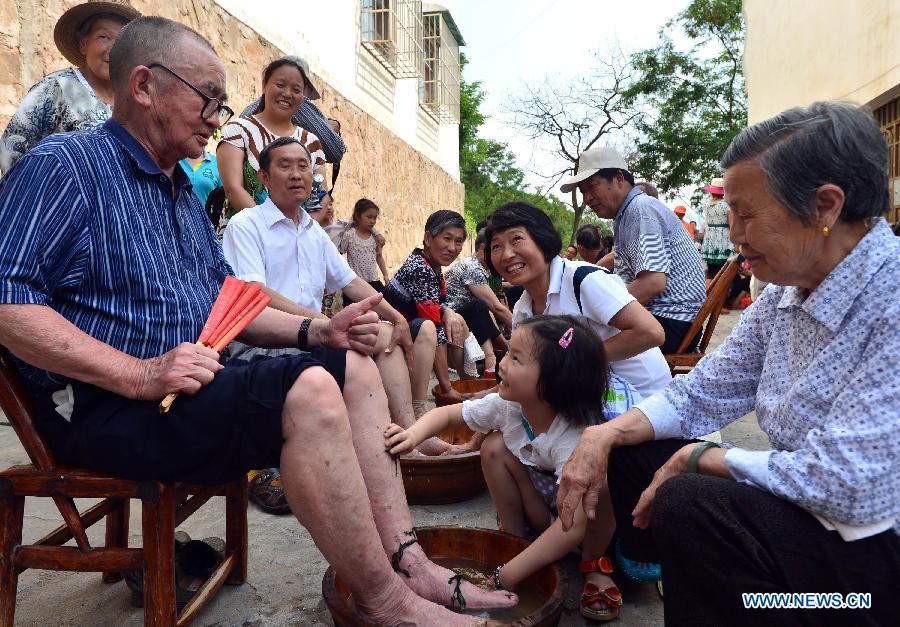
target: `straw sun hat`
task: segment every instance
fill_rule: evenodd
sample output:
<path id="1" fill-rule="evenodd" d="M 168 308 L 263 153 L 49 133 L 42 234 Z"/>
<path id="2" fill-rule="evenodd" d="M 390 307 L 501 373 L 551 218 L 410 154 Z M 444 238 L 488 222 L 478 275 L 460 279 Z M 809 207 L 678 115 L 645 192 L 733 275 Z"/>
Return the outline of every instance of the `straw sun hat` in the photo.
<path id="1" fill-rule="evenodd" d="M 127 22 L 141 16 L 140 12 L 133 8 L 128 0 L 88 0 L 88 1 L 74 6 L 67 10 L 57 21 L 54 31 L 54 40 L 57 47 L 66 59 L 77 66 L 82 66 L 86 61 L 84 55 L 79 51 L 78 30 L 86 20 L 98 14 L 109 14 L 120 16 Z"/>
<path id="2" fill-rule="evenodd" d="M 703 189 L 708 192 L 715 195 L 724 196 L 724 178 L 713 178 L 708 186 L 704 187 Z"/>

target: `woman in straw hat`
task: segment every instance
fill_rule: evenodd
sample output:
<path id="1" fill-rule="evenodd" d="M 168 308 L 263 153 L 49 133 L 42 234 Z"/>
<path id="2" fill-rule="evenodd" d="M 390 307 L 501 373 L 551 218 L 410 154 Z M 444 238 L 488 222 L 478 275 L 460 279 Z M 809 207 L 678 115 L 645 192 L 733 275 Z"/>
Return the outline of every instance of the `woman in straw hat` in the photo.
<path id="1" fill-rule="evenodd" d="M 54 40 L 58 49 L 73 66 L 52 73 L 44 77 L 29 90 L 4 132 L 0 149 L 0 170 L 6 172 L 28 150 L 46 137 L 54 133 L 95 128 L 111 117 L 113 93 L 109 75 L 109 53 L 118 34 L 125 24 L 141 14 L 125 0 L 89 0 L 67 10 L 57 22 L 54 31 Z"/>
<path id="2" fill-rule="evenodd" d="M 724 199 L 724 178 L 714 178 L 709 185 L 703 188 L 710 194 L 710 199 L 701 211 L 707 227 L 705 232 L 700 254 L 707 266 L 707 277 L 711 279 L 734 253 L 729 235 L 728 220 L 728 206 Z"/>

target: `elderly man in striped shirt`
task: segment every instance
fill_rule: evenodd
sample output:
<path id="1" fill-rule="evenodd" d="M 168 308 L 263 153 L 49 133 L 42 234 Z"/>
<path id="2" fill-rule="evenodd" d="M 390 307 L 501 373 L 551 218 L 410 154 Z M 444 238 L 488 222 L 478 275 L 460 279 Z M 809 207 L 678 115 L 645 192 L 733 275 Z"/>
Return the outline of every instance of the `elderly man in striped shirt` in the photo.
<path id="1" fill-rule="evenodd" d="M 625 282 L 630 293 L 655 316 L 665 330 L 665 342 L 659 347 L 664 354 L 673 353 L 677 350 L 706 298 L 705 272 L 700 257 L 677 216 L 660 201 L 644 192 L 637 186 L 621 154 L 611 146 L 590 148 L 579 155 L 577 173 L 562 184 L 561 191 L 567 193 L 578 187 L 584 201 L 598 217 L 613 219 L 614 253 L 598 263 L 615 271 Z"/>
<path id="2" fill-rule="evenodd" d="M 454 595 L 453 574 L 428 561 L 416 542 L 401 483 L 381 437 L 390 421 L 378 370 L 367 356 L 377 336 L 376 295 L 327 320 L 312 320 L 267 308 L 245 331 L 240 340 L 252 345 L 312 347 L 312 354 L 261 360 L 245 366 L 222 366 L 214 351 L 193 344 L 225 276 L 231 272 L 209 222 L 177 161 L 199 155 L 213 131 L 233 114 L 225 104 L 225 69 L 208 42 L 193 30 L 164 18 L 145 16 L 123 29 L 111 53 L 111 80 L 117 96 L 113 118 L 98 130 L 56 135 L 36 146 L 0 181 L 0 218 L 6 226 L 0 236 L 0 340 L 16 357 L 35 405 L 36 419 L 60 463 L 86 467 L 131 479 L 179 480 L 212 484 L 231 480 L 254 468 L 281 465 L 289 502 L 325 556 L 352 589 L 361 615 L 376 623 L 470 625 L 474 619 L 438 607 Z M 513 594 L 483 591 L 465 583 L 459 589 L 471 607 L 509 606 L 518 601 Z M 171 391 L 185 394 L 166 415 L 157 413 L 158 401 Z"/>

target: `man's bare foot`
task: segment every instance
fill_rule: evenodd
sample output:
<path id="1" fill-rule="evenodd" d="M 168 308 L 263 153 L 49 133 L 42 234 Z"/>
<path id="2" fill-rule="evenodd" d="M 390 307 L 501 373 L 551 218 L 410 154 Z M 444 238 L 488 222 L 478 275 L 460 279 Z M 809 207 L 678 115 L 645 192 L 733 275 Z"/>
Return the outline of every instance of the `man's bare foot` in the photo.
<path id="1" fill-rule="evenodd" d="M 427 456 L 438 456 L 444 454 L 452 445 L 444 441 L 437 437 L 432 437 L 420 443 L 416 450 L 420 453 Z"/>
<path id="2" fill-rule="evenodd" d="M 441 453 L 441 456 L 456 455 L 466 454 L 478 451 L 478 448 L 473 448 L 468 444 L 463 444 L 461 445 L 451 445 L 448 449 Z"/>
<path id="3" fill-rule="evenodd" d="M 363 620 L 379 625 L 387 625 L 401 627 L 415 627 L 423 625 L 438 625 L 454 627 L 475 627 L 485 625 L 484 621 L 476 617 L 459 614 L 417 596 L 406 586 L 399 585 L 392 588 L 390 593 L 370 599 L 364 603 L 358 599 L 357 610 Z"/>
<path id="4" fill-rule="evenodd" d="M 518 602 L 518 597 L 514 593 L 503 590 L 485 590 L 458 578 L 455 573 L 430 561 L 417 543 L 405 548 L 400 561 L 401 580 L 415 593 L 425 599 L 454 608 L 460 608 L 464 601 L 466 609 L 501 609 L 515 606 Z M 403 571 L 408 572 L 409 576 L 405 576 Z"/>

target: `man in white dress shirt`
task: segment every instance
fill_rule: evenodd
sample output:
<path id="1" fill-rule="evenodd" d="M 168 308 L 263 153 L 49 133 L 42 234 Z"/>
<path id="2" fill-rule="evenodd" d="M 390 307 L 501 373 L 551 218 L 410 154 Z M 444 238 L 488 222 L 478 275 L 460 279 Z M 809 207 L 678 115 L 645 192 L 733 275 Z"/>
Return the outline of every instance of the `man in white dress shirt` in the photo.
<path id="1" fill-rule="evenodd" d="M 321 318 L 322 293 L 340 290 L 355 300 L 361 300 L 376 293 L 372 287 L 353 272 L 323 229 L 302 209 L 301 204 L 309 195 L 312 181 L 311 158 L 307 149 L 295 139 L 285 136 L 274 141 L 261 152 L 259 178 L 270 194 L 262 204 L 240 211 L 230 220 L 223 237 L 225 256 L 238 278 L 259 284 L 272 299 L 270 307 L 298 315 Z M 373 309 L 385 323 L 373 356 L 383 380 L 392 419 L 399 424 L 410 427 L 414 421 L 407 356 L 411 356 L 413 345 L 407 320 L 384 300 Z M 231 357 L 247 361 L 257 354 L 276 355 L 272 350 L 248 348 L 238 344 Z M 448 446 L 441 441 L 432 438 L 419 450 L 431 454 L 439 454 Z M 271 474 L 277 492 L 282 489 L 273 470 Z M 265 510 L 279 513 L 284 508 L 264 506 Z"/>

